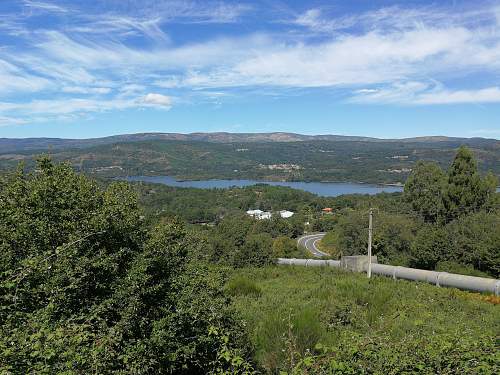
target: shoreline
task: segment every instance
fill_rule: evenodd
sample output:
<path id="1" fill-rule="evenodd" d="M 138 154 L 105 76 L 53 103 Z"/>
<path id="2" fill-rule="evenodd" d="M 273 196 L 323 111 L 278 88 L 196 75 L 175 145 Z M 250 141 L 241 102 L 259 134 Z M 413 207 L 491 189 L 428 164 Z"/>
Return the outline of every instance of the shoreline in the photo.
<path id="1" fill-rule="evenodd" d="M 337 180 L 333 181 L 329 180 L 311 181 L 299 180 L 301 181 L 293 180 L 292 181 L 286 180 L 263 180 L 248 178 L 184 178 L 171 175 L 136 175 L 134 176 L 120 176 L 110 177 L 113 179 L 128 180 L 132 178 L 132 181 L 142 181 L 138 179 L 143 177 L 150 178 L 162 178 L 164 177 L 173 179 L 177 183 L 201 182 L 206 181 L 247 181 L 254 182 L 250 185 L 265 184 L 271 185 L 276 183 L 293 184 L 297 183 L 312 184 L 353 184 L 370 186 L 375 187 L 387 187 L 404 188 L 404 184 L 398 183 L 381 183 L 361 181 L 355 181 Z M 154 183 L 162 183 L 160 182 L 151 182 Z"/>

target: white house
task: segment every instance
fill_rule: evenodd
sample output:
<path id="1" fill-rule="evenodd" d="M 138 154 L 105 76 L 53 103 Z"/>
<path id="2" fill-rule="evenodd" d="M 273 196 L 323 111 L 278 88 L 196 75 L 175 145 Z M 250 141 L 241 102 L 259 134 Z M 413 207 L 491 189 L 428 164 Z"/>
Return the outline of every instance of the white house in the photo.
<path id="1" fill-rule="evenodd" d="M 293 212 L 286 210 L 283 210 L 279 211 L 279 213 L 282 218 L 289 218 L 294 215 L 294 212 Z"/>
<path id="2" fill-rule="evenodd" d="M 246 211 L 247 215 L 248 215 L 258 220 L 267 219 L 271 219 L 272 217 L 272 213 L 270 212 L 264 211 L 257 209 L 255 210 L 250 210 Z M 285 218 L 289 218 L 294 215 L 294 212 L 289 211 L 285 210 L 280 210 L 279 213 L 280 217 Z"/>
<path id="3" fill-rule="evenodd" d="M 258 209 L 256 210 L 249 210 L 246 212 L 249 216 L 254 217 L 254 218 L 259 220 L 266 219 L 271 219 L 272 215 L 271 212 L 266 212 Z"/>
<path id="4" fill-rule="evenodd" d="M 272 215 L 272 213 L 270 212 L 262 212 L 259 216 L 255 217 L 259 220 L 266 219 L 271 219 Z"/>
<path id="5" fill-rule="evenodd" d="M 256 210 L 249 210 L 246 212 L 249 216 L 253 216 L 254 217 L 262 214 L 263 212 L 263 211 L 258 209 Z"/>

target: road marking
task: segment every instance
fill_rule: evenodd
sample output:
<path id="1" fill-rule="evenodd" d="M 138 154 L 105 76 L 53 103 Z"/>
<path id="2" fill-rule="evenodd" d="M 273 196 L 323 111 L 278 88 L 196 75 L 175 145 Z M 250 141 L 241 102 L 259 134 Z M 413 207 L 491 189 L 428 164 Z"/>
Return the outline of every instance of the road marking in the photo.
<path id="1" fill-rule="evenodd" d="M 318 249 L 316 245 L 318 241 L 319 241 L 324 237 L 325 233 L 316 233 L 318 234 L 313 234 L 304 236 L 298 239 L 298 244 L 299 246 L 303 246 L 304 248 L 315 256 L 319 257 L 327 256 L 330 255 Z"/>

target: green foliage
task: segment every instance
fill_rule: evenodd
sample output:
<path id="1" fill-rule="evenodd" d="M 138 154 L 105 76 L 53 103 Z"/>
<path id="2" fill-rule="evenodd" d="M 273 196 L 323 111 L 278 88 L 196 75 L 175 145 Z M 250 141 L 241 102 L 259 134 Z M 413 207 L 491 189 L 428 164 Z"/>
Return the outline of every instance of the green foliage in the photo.
<path id="1" fill-rule="evenodd" d="M 223 347 L 246 353 L 245 338 L 223 291 L 226 278 L 224 270 L 210 267 L 191 259 L 193 242 L 183 224 L 178 221 L 167 221 L 148 232 L 143 225 L 135 194 L 123 183 L 111 184 L 103 192 L 93 181 L 74 173 L 67 164 L 55 165 L 44 156 L 39 162 L 37 171 L 31 175 L 25 175 L 21 169 L 0 183 L 0 372 L 11 373 L 181 373 L 192 374 L 209 372 Z M 214 326 L 232 336 L 231 345 L 208 333 L 209 328 Z"/>
<path id="2" fill-rule="evenodd" d="M 322 328 L 317 318 L 313 309 L 306 307 L 299 307 L 285 312 L 281 309 L 270 313 L 263 318 L 255 329 L 254 335 L 257 348 L 259 349 L 256 354 L 257 361 L 266 369 L 275 369 L 280 368 L 283 364 L 288 363 L 290 367 L 293 367 L 296 361 L 314 348 L 321 336 Z"/>
<path id="3" fill-rule="evenodd" d="M 478 340 L 470 338 L 444 334 L 437 339 L 417 338 L 410 342 L 400 346 L 395 346 L 384 337 L 367 340 L 360 339 L 348 346 L 330 346 L 318 345 L 316 349 L 321 350 L 320 354 L 311 354 L 302 358 L 289 373 L 294 375 L 305 374 L 392 374 L 422 374 L 426 375 L 443 374 L 482 374 L 487 375 L 496 373 L 500 364 L 500 359 L 498 355 L 498 345 L 493 338 L 482 338 Z"/>
<path id="4" fill-rule="evenodd" d="M 449 260 L 453 252 L 452 243 L 450 240 L 448 233 L 444 227 L 433 224 L 427 224 L 418 233 L 414 242 L 411 248 L 411 257 L 410 265 L 415 268 L 434 269 L 438 262 Z"/>
<path id="5" fill-rule="evenodd" d="M 281 266 L 273 266 L 259 269 L 244 269 L 237 272 L 246 277 L 258 280 L 263 294 L 257 299 L 242 295 L 234 299 L 234 304 L 246 321 L 255 349 L 255 358 L 263 373 L 318 374 L 496 374 L 500 364 L 499 348 L 496 340 L 498 333 L 498 306 L 471 298 L 472 294 L 426 284 L 380 277 L 368 280 L 365 275 L 345 272 L 336 269 Z"/>
<path id="6" fill-rule="evenodd" d="M 272 253 L 272 237 L 266 233 L 262 233 L 260 234 L 250 234 L 246 239 L 244 244 L 234 253 L 233 260 L 233 264 L 235 267 L 254 266 L 262 266 L 270 264 L 273 262 Z"/>
<path id="7" fill-rule="evenodd" d="M 233 296 L 237 296 L 242 295 L 248 296 L 259 297 L 262 291 L 255 282 L 244 276 L 237 276 L 232 278 L 231 278 L 227 284 L 226 289 L 229 294 Z"/>
<path id="8" fill-rule="evenodd" d="M 421 215 L 424 220 L 430 222 L 437 222 L 443 211 L 443 191 L 445 184 L 445 175 L 437 163 L 430 162 L 418 161 L 410 175 L 405 183 L 404 192 L 404 198 L 410 203 L 413 210 Z"/>
<path id="9" fill-rule="evenodd" d="M 339 238 L 338 239 L 339 233 L 334 230 L 326 233 L 325 235 L 318 244 L 320 250 L 329 254 L 330 254 L 333 259 L 340 259 L 341 255 L 340 251 L 338 250 Z"/>
<path id="10" fill-rule="evenodd" d="M 466 275 L 480 277 L 485 277 L 487 278 L 491 276 L 484 272 L 477 270 L 471 265 L 465 265 L 458 263 L 454 261 L 441 261 L 436 264 L 435 269 L 437 271 Z"/>
<path id="11" fill-rule="evenodd" d="M 454 221 L 446 226 L 449 238 L 454 250 L 452 259 L 455 261 L 465 265 L 471 265 L 476 269 L 488 273 L 496 278 L 500 277 L 500 213 L 494 213 L 478 212 L 478 213 L 466 216 Z"/>
<path id="12" fill-rule="evenodd" d="M 290 258 L 295 256 L 298 252 L 297 245 L 297 241 L 288 237 L 284 236 L 279 236 L 273 240 L 272 251 L 273 258 Z"/>
<path id="13" fill-rule="evenodd" d="M 321 241 L 322 248 L 337 258 L 343 255 L 365 254 L 367 246 L 368 207 L 375 208 L 372 250 L 380 262 L 434 270 L 439 263 L 444 268 L 454 263 L 462 266 L 452 268 L 468 274 L 479 273 L 499 277 L 500 212 L 498 204 L 500 194 L 495 193 L 497 179 L 490 173 L 481 180 L 472 153 L 463 146 L 458 152 L 454 163 L 450 169 L 447 182 L 438 165 L 431 163 L 419 162 L 409 178 L 403 196 L 405 202 L 410 205 L 410 210 L 397 199 L 388 199 L 380 196 L 364 202 L 359 196 L 357 205 L 352 205 L 353 209 L 336 210 L 334 227 Z"/>
<path id="14" fill-rule="evenodd" d="M 51 150 L 55 160 L 69 161 L 80 171 L 100 176 L 170 175 L 185 179 L 208 179 L 212 178 L 310 181 L 359 181 L 375 183 L 403 183 L 408 174 L 407 170 L 414 167 L 416 160 L 433 160 L 443 168 L 452 161 L 456 148 L 465 142 L 475 149 L 480 158 L 482 171 L 492 170 L 498 176 L 500 172 L 498 141 L 486 140 L 442 140 L 438 142 L 422 140 L 388 141 L 381 140 L 373 141 L 356 139 L 323 140 L 292 142 L 231 142 L 229 138 L 227 143 L 163 140 L 107 144 L 91 147 L 56 149 Z M 29 167 L 32 165 L 30 152 L 0 151 L 5 154 L 0 160 L 0 169 L 9 168 L 21 158 L 25 159 Z M 272 167 L 277 164 L 296 164 L 301 169 L 291 168 L 278 169 Z"/>
<path id="15" fill-rule="evenodd" d="M 447 218 L 449 220 L 465 215 L 469 213 L 479 211 L 489 201 L 489 196 L 495 193 L 494 181 L 490 178 L 482 180 L 477 169 L 477 163 L 472 152 L 466 146 L 460 147 L 448 172 L 448 180 L 445 188 L 444 199 L 443 203 L 445 207 Z"/>
<path id="16" fill-rule="evenodd" d="M 367 217 L 366 212 L 359 210 L 349 210 L 343 215 L 339 217 L 337 225 L 334 230 L 335 234 L 330 237 L 333 242 L 332 245 L 340 256 L 345 255 L 362 254 L 366 252 L 368 231 L 367 224 Z"/>
<path id="17" fill-rule="evenodd" d="M 390 263 L 396 265 L 407 265 L 411 246 L 415 239 L 415 234 L 421 225 L 417 221 L 406 215 L 395 214 L 391 215 L 382 212 L 376 215 L 377 219 L 374 225 L 373 242 L 372 246 L 373 254 L 378 256 L 380 263 Z"/>

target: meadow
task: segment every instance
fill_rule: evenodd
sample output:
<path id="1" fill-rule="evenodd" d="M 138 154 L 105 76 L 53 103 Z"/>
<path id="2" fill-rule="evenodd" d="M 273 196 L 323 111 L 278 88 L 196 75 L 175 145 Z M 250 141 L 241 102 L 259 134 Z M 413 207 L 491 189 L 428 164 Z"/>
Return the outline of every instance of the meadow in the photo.
<path id="1" fill-rule="evenodd" d="M 465 373 L 484 374 L 498 373 L 500 362 L 498 338 L 500 331 L 500 307 L 494 303 L 498 300 L 477 294 L 423 284 L 380 277 L 369 279 L 363 274 L 356 274 L 336 269 L 281 266 L 271 266 L 263 268 L 248 268 L 237 270 L 226 287 L 234 299 L 233 305 L 244 320 L 254 348 L 254 361 L 264 373 L 296 373 L 321 374 L 325 373 L 346 374 L 461 374 Z"/>

